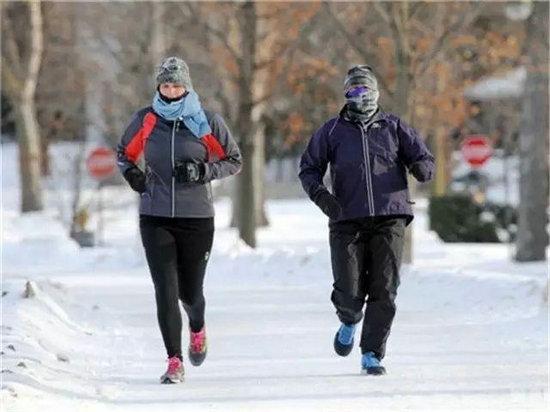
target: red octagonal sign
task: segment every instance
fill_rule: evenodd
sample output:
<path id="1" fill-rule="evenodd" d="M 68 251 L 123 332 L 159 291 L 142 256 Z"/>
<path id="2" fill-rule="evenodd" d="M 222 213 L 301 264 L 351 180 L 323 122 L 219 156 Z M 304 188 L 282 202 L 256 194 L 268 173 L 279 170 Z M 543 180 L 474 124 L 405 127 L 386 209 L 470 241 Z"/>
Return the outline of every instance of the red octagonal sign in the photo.
<path id="1" fill-rule="evenodd" d="M 115 173 L 116 167 L 116 157 L 114 151 L 106 147 L 100 147 L 93 150 L 86 159 L 86 164 L 88 172 L 92 177 L 98 180 L 103 180 L 109 178 Z"/>
<path id="2" fill-rule="evenodd" d="M 489 140 L 486 136 L 482 135 L 472 135 L 467 137 L 466 137 L 462 144 L 461 151 L 465 159 L 472 167 L 476 168 L 480 167 L 491 157 L 493 150 Z"/>

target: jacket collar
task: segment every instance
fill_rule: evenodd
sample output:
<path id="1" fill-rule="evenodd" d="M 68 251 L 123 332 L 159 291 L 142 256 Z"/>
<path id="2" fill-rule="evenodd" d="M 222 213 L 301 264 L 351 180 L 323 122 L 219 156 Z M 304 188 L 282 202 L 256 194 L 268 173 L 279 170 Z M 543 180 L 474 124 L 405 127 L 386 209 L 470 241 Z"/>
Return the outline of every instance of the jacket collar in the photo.
<path id="1" fill-rule="evenodd" d="M 372 124 L 376 123 L 381 121 L 388 122 L 388 114 L 385 112 L 379 107 L 377 111 L 373 116 L 373 117 L 369 123 Z M 338 117 L 339 118 L 343 119 L 348 122 L 355 123 L 355 122 L 350 119 L 347 115 L 347 111 L 346 106 L 345 104 L 340 111 Z"/>
<path id="2" fill-rule="evenodd" d="M 347 113 L 346 106 L 345 104 L 340 111 L 338 115 L 334 120 L 328 134 L 330 136 L 334 131 L 339 121 L 342 120 L 352 124 L 359 124 L 355 122 L 348 118 Z M 369 123 L 370 126 L 377 124 L 375 127 L 381 127 L 378 123 L 382 122 L 389 123 L 390 121 L 389 114 L 385 112 L 379 107 L 372 120 Z"/>

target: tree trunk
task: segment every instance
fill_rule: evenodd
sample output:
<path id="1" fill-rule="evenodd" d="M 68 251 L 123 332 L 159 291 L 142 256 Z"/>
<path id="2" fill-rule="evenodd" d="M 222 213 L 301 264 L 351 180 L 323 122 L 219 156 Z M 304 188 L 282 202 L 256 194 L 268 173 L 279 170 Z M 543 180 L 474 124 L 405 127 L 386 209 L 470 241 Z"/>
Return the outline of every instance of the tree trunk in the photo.
<path id="1" fill-rule="evenodd" d="M 252 110 L 252 120 L 256 126 L 254 139 L 256 149 L 253 161 L 255 185 L 256 192 L 255 199 L 255 217 L 257 227 L 263 227 L 269 225 L 265 211 L 265 165 L 266 161 L 265 144 L 265 137 L 266 131 L 264 118 L 265 120 L 266 103 L 264 98 L 268 92 L 269 86 L 268 70 L 259 70 L 255 66 L 254 80 L 252 93 L 255 103 Z M 256 47 L 256 54 L 254 57 L 254 61 L 269 59 L 271 53 L 264 49 Z M 268 30 L 265 26 L 265 20 L 259 19 L 256 25 L 256 33 L 260 36 Z"/>
<path id="2" fill-rule="evenodd" d="M 263 59 L 262 50 L 258 49 L 257 44 L 262 22 L 256 15 L 257 11 L 255 3 L 247 2 L 239 8 L 238 17 L 241 39 L 242 60 L 240 73 L 241 77 L 246 76 L 243 86 L 240 90 L 240 96 L 248 95 L 245 100 L 250 103 L 247 121 L 238 127 L 243 139 L 246 134 L 250 139 L 250 147 L 246 149 L 247 153 L 243 153 L 243 162 L 250 165 L 243 164 L 243 168 L 249 166 L 250 170 L 245 171 L 251 175 L 245 175 L 251 180 L 245 184 L 243 176 L 244 170 L 239 177 L 239 184 L 240 190 L 234 198 L 233 204 L 232 225 L 240 228 L 245 225 L 251 228 L 251 223 L 241 222 L 241 218 L 246 214 L 251 221 L 251 212 L 254 216 L 254 233 L 258 227 L 268 226 L 268 221 L 265 210 L 265 192 L 264 181 L 265 159 L 265 132 L 262 119 L 265 108 L 265 102 L 256 100 L 263 98 L 266 91 L 266 71 L 260 71 L 255 65 L 256 61 Z M 253 212 L 249 211 L 242 203 L 243 189 L 255 192 L 247 195 L 253 203 Z M 245 186 L 240 186 L 241 182 Z M 243 238 L 247 244 L 249 242 Z"/>
<path id="3" fill-rule="evenodd" d="M 26 99 L 21 101 L 15 106 L 17 135 L 19 144 L 19 160 L 21 188 L 21 212 L 26 212 L 42 210 L 43 206 L 41 186 L 41 168 L 40 139 L 34 104 L 33 100 Z"/>
<path id="4" fill-rule="evenodd" d="M 395 106 L 393 110 L 406 121 L 409 122 L 411 117 L 411 108 L 409 102 L 411 95 L 411 64 L 408 35 L 408 29 L 406 26 L 406 19 L 399 16 L 408 16 L 409 11 L 407 3 L 402 4 L 394 3 L 391 8 L 392 12 L 391 16 L 390 25 L 393 35 L 395 51 L 395 62 L 397 75 L 396 86 L 394 93 L 394 98 Z M 411 224 L 405 232 L 404 241 L 403 262 L 410 264 L 413 260 L 413 227 Z M 409 189 L 411 193 L 411 197 L 414 198 L 415 188 L 415 183 L 409 178 Z"/>
<path id="5" fill-rule="evenodd" d="M 265 171 L 265 132 L 263 124 L 259 123 L 255 135 L 252 139 L 254 140 L 254 152 L 251 154 L 253 166 L 252 177 L 254 181 L 253 187 L 256 192 L 254 195 L 255 208 L 254 206 L 256 227 L 264 227 L 269 225 L 269 221 L 265 209 L 266 200 L 264 179 Z M 240 202 L 241 194 L 239 189 L 232 195 L 232 216 L 230 224 L 231 227 L 240 227 L 239 223 L 240 219 Z M 240 184 L 241 176 L 237 176 L 237 188 Z"/>
<path id="6" fill-rule="evenodd" d="M 258 192 L 256 187 L 258 183 L 254 176 L 255 170 L 254 164 L 257 148 L 256 138 L 257 134 L 256 125 L 252 119 L 253 99 L 254 65 L 255 61 L 257 32 L 256 31 L 256 5 L 249 1 L 240 6 L 238 12 L 238 19 L 240 27 L 242 55 L 239 82 L 239 104 L 237 125 L 241 138 L 241 149 L 243 160 L 243 167 L 238 179 L 239 206 L 238 211 L 238 217 L 239 237 L 252 248 L 256 248 L 256 196 Z"/>
<path id="7" fill-rule="evenodd" d="M 435 178 L 433 192 L 433 196 L 444 196 L 446 193 L 448 179 L 447 176 L 447 159 L 446 140 L 445 129 L 441 127 L 436 127 L 435 132 L 435 153 L 436 165 Z"/>
<path id="8" fill-rule="evenodd" d="M 257 121 L 256 134 L 254 137 L 256 149 L 254 154 L 253 163 L 254 172 L 253 173 L 253 177 L 255 182 L 254 187 L 257 191 L 255 198 L 255 218 L 257 227 L 264 227 L 268 225 L 268 220 L 265 211 L 265 187 L 264 183 L 265 161 L 265 129 L 261 121 L 253 119 L 256 124 Z M 257 107 L 256 110 L 260 111 L 264 108 Z"/>
<path id="9" fill-rule="evenodd" d="M 42 17 L 40 2 L 28 2 L 29 16 L 29 43 L 22 46 L 26 53 L 20 51 L 14 37 L 13 26 L 3 33 L 6 37 L 7 50 L 2 49 L 2 77 L 3 87 L 14 108 L 19 147 L 21 190 L 21 211 L 26 212 L 43 210 L 42 193 L 40 184 L 41 168 L 40 136 L 35 106 L 35 93 L 42 56 L 43 44 Z M 23 62 L 19 56 L 28 55 L 28 60 Z M 2 13 L 2 19 L 10 18 Z"/>
<path id="10" fill-rule="evenodd" d="M 532 14 L 527 22 L 527 36 L 526 40 L 528 57 L 526 86 L 523 101 L 523 116 L 520 137 L 520 199 L 518 223 L 517 249 L 515 259 L 519 261 L 538 261 L 547 259 L 545 251 L 548 244 L 547 221 L 548 199 L 548 175 L 549 171 L 548 162 L 549 102 L 548 90 L 549 86 L 548 73 L 548 28 L 549 6 L 546 2 L 534 2 Z"/>
<path id="11" fill-rule="evenodd" d="M 152 28 L 152 36 L 150 50 L 150 55 L 154 66 L 155 65 L 159 64 L 162 59 L 166 57 L 165 54 L 166 41 L 164 33 L 163 17 L 164 11 L 164 4 L 160 2 L 155 2 L 151 4 L 152 10 L 151 22 Z"/>

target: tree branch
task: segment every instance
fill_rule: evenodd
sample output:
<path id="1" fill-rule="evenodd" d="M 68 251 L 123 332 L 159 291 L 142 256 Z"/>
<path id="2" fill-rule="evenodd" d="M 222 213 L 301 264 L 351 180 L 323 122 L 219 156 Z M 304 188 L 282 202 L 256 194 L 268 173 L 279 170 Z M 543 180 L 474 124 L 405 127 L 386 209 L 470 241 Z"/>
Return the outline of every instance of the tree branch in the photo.
<path id="1" fill-rule="evenodd" d="M 376 2 L 371 3 L 375 9 L 385 22 L 386 24 L 390 24 L 392 19 L 391 19 L 389 14 L 387 10 L 380 3 L 375 1 Z"/>
<path id="2" fill-rule="evenodd" d="M 336 15 L 335 15 L 330 6 L 327 2 L 323 2 L 323 8 L 327 15 L 333 22 L 337 29 L 344 37 L 356 52 L 368 63 L 369 61 L 374 59 L 374 56 L 366 50 L 353 34 L 349 33 L 345 27 Z M 377 70 L 373 66 L 373 71 L 377 79 L 379 84 L 392 99 L 394 94 L 389 88 L 384 79 Z"/>
<path id="3" fill-rule="evenodd" d="M 11 19 L 8 16 L 4 9 L 3 12 L 3 22 L 4 30 L 2 30 L 2 35 L 4 39 L 6 46 L 2 48 L 3 59 L 11 64 L 13 71 L 14 75 L 22 72 L 21 68 L 22 66 L 21 59 L 19 55 L 18 48 L 14 35 L 14 31 Z M 0 5 L 3 9 L 7 6 L 4 5 Z"/>
<path id="4" fill-rule="evenodd" d="M 479 13 L 478 8 L 474 8 L 472 12 L 467 11 L 459 16 L 457 20 L 454 24 L 446 26 L 446 30 L 438 37 L 436 42 L 427 56 L 425 56 L 422 63 L 417 71 L 418 75 L 423 75 L 426 71 L 434 58 L 448 42 L 451 34 L 456 32 L 461 27 L 467 27 L 478 17 Z"/>
<path id="5" fill-rule="evenodd" d="M 252 100 L 252 107 L 253 107 L 266 101 L 270 99 L 273 95 L 273 91 L 269 91 L 269 92 L 262 96 L 258 98 Z"/>
<path id="6" fill-rule="evenodd" d="M 214 36 L 219 41 L 224 45 L 227 50 L 239 65 L 241 64 L 242 58 L 236 49 L 229 42 L 227 33 L 211 26 L 204 20 L 202 15 L 198 7 L 191 3 L 185 3 L 189 10 L 190 10 L 191 16 L 186 16 L 189 22 L 195 24 L 198 22 L 204 29 L 208 33 Z"/>
<path id="7" fill-rule="evenodd" d="M 286 11 L 282 8 L 273 12 L 259 13 L 257 15 L 258 20 L 271 20 L 271 19 L 280 17 Z"/>
<path id="8" fill-rule="evenodd" d="M 25 97 L 30 98 L 34 95 L 38 78 L 38 74 L 40 69 L 43 49 L 43 35 L 42 20 L 41 3 L 38 1 L 32 1 L 28 4 L 30 16 L 30 22 L 31 38 L 30 51 L 27 74 L 23 91 Z"/>
<path id="9" fill-rule="evenodd" d="M 285 60 L 285 68 L 278 73 L 273 84 L 277 84 L 281 77 L 282 73 L 287 73 L 288 67 L 292 64 L 292 60 L 295 52 L 302 43 L 305 38 L 309 35 L 315 26 L 321 14 L 319 9 L 309 20 L 306 24 L 301 27 L 297 38 L 290 44 L 280 50 L 277 56 L 254 65 L 257 70 L 261 70 L 274 63 L 278 59 L 287 54 L 291 56 Z M 272 97 L 274 91 L 270 91 L 269 93 L 253 101 L 253 104 L 259 104 L 267 100 Z"/>
<path id="10" fill-rule="evenodd" d="M 280 48 L 273 56 L 269 58 L 259 62 L 254 63 L 254 69 L 257 70 L 262 70 L 270 66 L 277 60 L 285 55 L 289 51 L 289 47 L 288 45 L 284 45 L 280 47 Z"/>
<path id="11" fill-rule="evenodd" d="M 10 66 L 10 62 L 6 61 L 5 57 L 3 55 L 1 60 L 2 64 L 2 84 L 7 96 L 10 100 L 13 105 L 17 104 L 17 102 L 21 97 L 21 92 L 23 85 L 21 81 L 17 77 L 14 72 Z"/>
<path id="12" fill-rule="evenodd" d="M 393 9 L 390 18 L 389 24 L 391 29 L 393 33 L 393 36 L 396 41 L 396 52 L 397 52 L 408 57 L 410 56 L 410 51 L 408 37 L 408 31 L 405 25 L 408 20 L 405 14 L 407 14 L 407 3 L 392 3 Z"/>
<path id="13" fill-rule="evenodd" d="M 409 18 L 411 21 L 415 19 L 418 12 L 423 9 L 424 3 L 420 2 L 415 2 L 410 5 L 410 13 Z"/>

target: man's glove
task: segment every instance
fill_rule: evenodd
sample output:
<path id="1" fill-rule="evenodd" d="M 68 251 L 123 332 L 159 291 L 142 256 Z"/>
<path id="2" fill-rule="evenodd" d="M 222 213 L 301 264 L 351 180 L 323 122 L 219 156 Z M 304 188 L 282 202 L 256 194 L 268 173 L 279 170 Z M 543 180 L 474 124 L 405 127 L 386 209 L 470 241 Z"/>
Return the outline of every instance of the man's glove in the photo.
<path id="1" fill-rule="evenodd" d="M 144 172 L 140 170 L 137 166 L 133 166 L 125 171 L 124 176 L 127 181 L 132 189 L 140 194 L 146 191 L 146 176 Z"/>
<path id="2" fill-rule="evenodd" d="M 331 220 L 335 220 L 339 218 L 342 212 L 342 208 L 338 201 L 336 197 L 327 190 L 323 189 L 316 195 L 314 199 L 314 203 L 322 210 L 324 214 L 328 216 Z"/>
<path id="3" fill-rule="evenodd" d="M 414 176 L 416 180 L 420 182 L 424 182 L 430 180 L 431 178 L 431 171 L 424 162 L 420 161 L 418 161 L 410 165 L 409 172 Z"/>
<path id="4" fill-rule="evenodd" d="M 198 163 L 194 162 L 181 162 L 176 164 L 175 169 L 175 173 L 176 181 L 180 183 L 201 183 L 204 179 L 206 168 L 205 164 L 201 162 Z"/>

